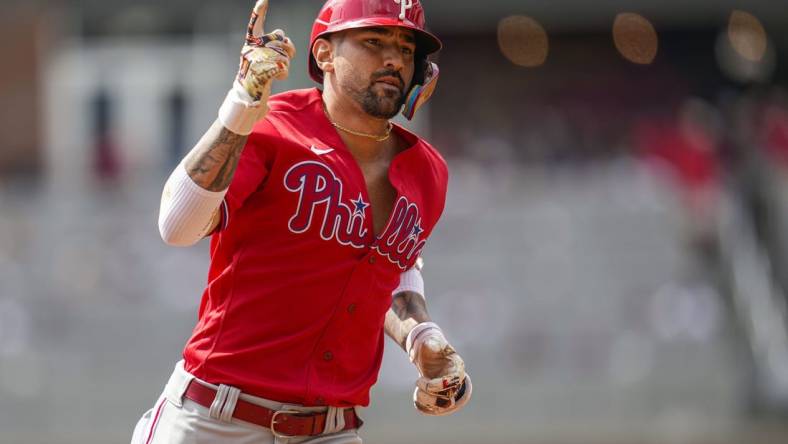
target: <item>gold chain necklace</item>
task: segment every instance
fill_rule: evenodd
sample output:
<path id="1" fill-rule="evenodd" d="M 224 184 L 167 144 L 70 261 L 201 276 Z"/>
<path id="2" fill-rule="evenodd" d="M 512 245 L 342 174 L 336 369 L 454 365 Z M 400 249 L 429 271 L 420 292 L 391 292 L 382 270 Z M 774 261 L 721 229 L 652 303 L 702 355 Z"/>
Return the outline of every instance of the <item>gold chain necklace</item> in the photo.
<path id="1" fill-rule="evenodd" d="M 391 122 L 389 121 L 386 129 L 384 135 L 378 135 L 360 132 L 347 128 L 339 124 L 332 120 L 328 113 L 326 106 L 323 103 L 323 109 L 326 116 L 330 123 L 337 129 L 348 133 L 354 135 L 373 139 L 374 140 L 380 142 L 387 140 L 390 136 L 393 126 Z"/>

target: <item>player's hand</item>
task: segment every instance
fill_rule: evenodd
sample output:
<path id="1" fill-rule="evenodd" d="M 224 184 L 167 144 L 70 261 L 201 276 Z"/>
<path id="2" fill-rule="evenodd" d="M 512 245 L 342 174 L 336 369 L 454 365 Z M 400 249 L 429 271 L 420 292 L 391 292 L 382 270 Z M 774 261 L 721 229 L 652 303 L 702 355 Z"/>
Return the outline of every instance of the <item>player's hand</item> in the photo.
<path id="1" fill-rule="evenodd" d="M 290 60 L 295 56 L 295 47 L 282 30 L 276 30 L 268 34 L 264 34 L 264 24 L 268 6 L 268 0 L 258 0 L 253 8 L 248 27 L 244 45 L 241 52 L 239 71 L 237 77 L 237 82 L 254 101 L 266 102 L 270 93 L 272 79 L 282 80 L 286 79 L 289 73 Z"/>
<path id="2" fill-rule="evenodd" d="M 416 366 L 421 376 L 417 381 L 414 393 L 414 405 L 422 414 L 442 416 L 453 413 L 461 409 L 470 399 L 472 388 L 470 377 L 466 374 L 464 361 L 447 341 L 438 326 L 421 331 L 412 341 L 412 345 L 409 349 L 410 359 Z"/>

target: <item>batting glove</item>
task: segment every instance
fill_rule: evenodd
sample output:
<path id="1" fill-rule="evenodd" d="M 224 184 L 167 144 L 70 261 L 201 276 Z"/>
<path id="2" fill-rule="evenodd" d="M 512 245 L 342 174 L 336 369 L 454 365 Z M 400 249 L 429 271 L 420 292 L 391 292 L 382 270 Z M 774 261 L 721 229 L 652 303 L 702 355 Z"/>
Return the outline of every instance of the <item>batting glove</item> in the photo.
<path id="1" fill-rule="evenodd" d="M 472 385 L 470 377 L 465 371 L 465 365 L 462 359 L 450 345 L 436 323 L 426 322 L 417 325 L 409 334 L 406 341 L 406 349 L 411 360 L 419 370 L 420 377 L 417 381 L 413 397 L 414 405 L 418 411 L 426 415 L 437 416 L 449 415 L 463 408 L 470 399 L 472 392 Z"/>
<path id="2" fill-rule="evenodd" d="M 244 45 L 241 52 L 238 74 L 219 112 L 219 119 L 225 127 L 236 134 L 247 135 L 251 132 L 254 124 L 265 116 L 268 110 L 267 103 L 273 79 L 282 80 L 288 78 L 290 61 L 295 55 L 295 47 L 282 30 L 277 30 L 265 35 L 263 28 L 268 5 L 268 0 L 258 0 L 251 14 Z"/>

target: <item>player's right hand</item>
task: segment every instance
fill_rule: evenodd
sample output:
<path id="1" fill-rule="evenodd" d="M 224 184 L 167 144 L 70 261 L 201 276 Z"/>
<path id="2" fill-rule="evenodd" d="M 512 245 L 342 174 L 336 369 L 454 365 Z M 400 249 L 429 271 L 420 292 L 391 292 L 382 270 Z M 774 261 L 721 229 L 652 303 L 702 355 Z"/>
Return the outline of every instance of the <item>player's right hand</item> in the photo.
<path id="1" fill-rule="evenodd" d="M 290 60 L 295 56 L 296 50 L 292 43 L 282 30 L 276 30 L 268 34 L 264 34 L 264 24 L 269 0 L 257 0 L 251 15 L 244 44 L 241 53 L 239 70 L 236 81 L 254 101 L 261 101 L 266 102 L 270 94 L 271 82 L 275 79 L 282 80 L 286 79 L 289 73 Z"/>

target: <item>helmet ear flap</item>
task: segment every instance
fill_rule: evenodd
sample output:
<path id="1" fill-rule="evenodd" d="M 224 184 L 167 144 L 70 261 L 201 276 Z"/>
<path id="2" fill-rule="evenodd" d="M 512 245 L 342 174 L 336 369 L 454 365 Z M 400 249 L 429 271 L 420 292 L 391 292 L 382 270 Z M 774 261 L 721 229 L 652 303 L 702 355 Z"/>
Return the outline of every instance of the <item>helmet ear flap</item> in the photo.
<path id="1" fill-rule="evenodd" d="M 436 87 L 439 74 L 439 69 L 436 63 L 429 62 L 426 58 L 422 58 L 416 64 L 416 69 L 414 76 L 413 84 L 405 99 L 402 111 L 403 116 L 411 121 L 416 112 L 420 108 L 430 99 Z"/>

